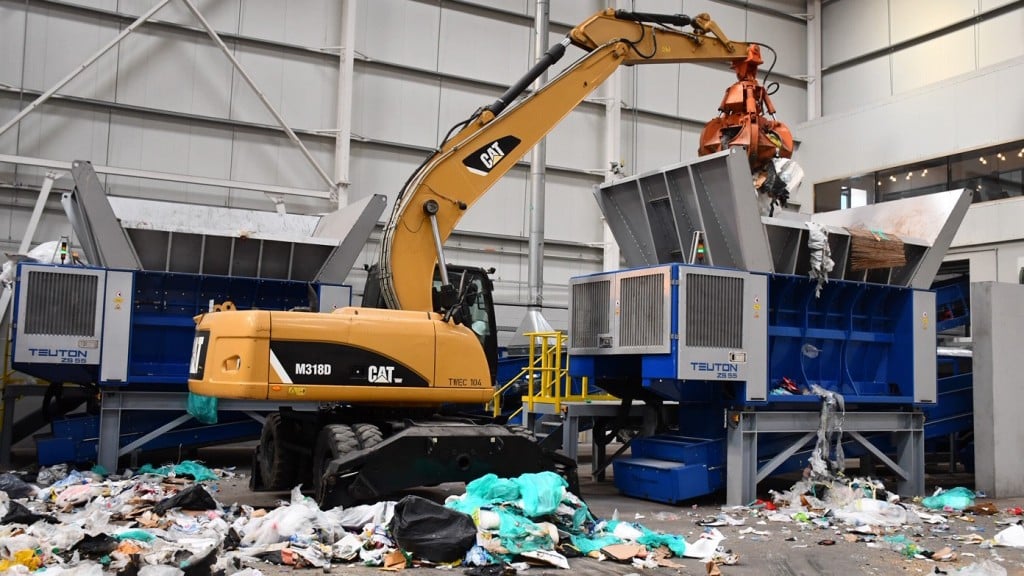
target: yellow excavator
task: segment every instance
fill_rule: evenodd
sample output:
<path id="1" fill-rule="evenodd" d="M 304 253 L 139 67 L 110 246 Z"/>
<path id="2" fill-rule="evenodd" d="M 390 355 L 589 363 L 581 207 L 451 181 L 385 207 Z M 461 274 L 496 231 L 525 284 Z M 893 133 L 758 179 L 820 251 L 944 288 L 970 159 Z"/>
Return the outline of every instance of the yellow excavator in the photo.
<path id="1" fill-rule="evenodd" d="M 761 170 L 776 157 L 790 157 L 793 139 L 784 125 L 769 117 L 775 113 L 767 93 L 753 77 L 761 61 L 759 46 L 730 40 L 706 14 L 694 17 L 605 10 L 587 19 L 539 58 L 535 66 L 500 97 L 451 129 L 439 148 L 413 173 L 397 198 L 383 234 L 379 263 L 364 293 L 364 307 L 346 307 L 329 314 L 292 311 L 221 311 L 198 316 L 189 387 L 192 393 L 209 397 L 307 403 L 312 410 L 281 409 L 267 417 L 254 459 L 253 488 L 283 489 L 310 480 L 322 507 L 375 500 L 405 488 L 451 481 L 469 481 L 491 471 L 503 477 L 544 470 L 558 470 L 576 487 L 575 462 L 541 448 L 525 429 L 464 418 L 456 407 L 489 403 L 494 393 L 494 318 L 487 275 L 448 266 L 442 246 L 466 211 L 556 125 L 621 65 L 715 61 L 731 62 L 740 81 L 727 91 L 720 113 L 702 136 L 702 153 L 734 145 L 746 146 L 753 171 Z M 542 88 L 526 95 L 527 88 L 562 56 L 571 43 L 587 53 Z M 470 329 L 474 319 L 490 324 L 479 333 Z M 369 308 L 378 300 L 385 308 Z"/>

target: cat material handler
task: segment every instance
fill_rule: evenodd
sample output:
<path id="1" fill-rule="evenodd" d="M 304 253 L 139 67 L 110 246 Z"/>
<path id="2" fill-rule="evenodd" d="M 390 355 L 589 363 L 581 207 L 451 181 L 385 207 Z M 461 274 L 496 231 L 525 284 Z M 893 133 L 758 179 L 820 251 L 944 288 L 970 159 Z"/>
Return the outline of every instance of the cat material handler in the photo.
<path id="1" fill-rule="evenodd" d="M 553 469 L 563 473 L 575 489 L 575 462 L 543 450 L 524 429 L 459 417 L 457 407 L 489 403 L 494 393 L 494 318 L 487 275 L 469 268 L 458 273 L 445 262 L 443 246 L 465 212 L 537 143 L 621 65 L 710 61 L 730 62 L 748 76 L 760 61 L 759 46 L 730 40 L 708 16 L 663 15 L 607 10 L 588 18 L 542 56 L 534 67 L 495 101 L 453 128 L 439 148 L 414 172 L 398 196 L 383 235 L 379 265 L 364 295 L 364 304 L 373 304 L 369 294 L 379 294 L 386 308 L 348 307 L 326 314 L 295 311 L 220 311 L 198 317 L 189 388 L 196 395 L 287 403 L 307 402 L 317 410 L 280 410 L 267 418 L 255 459 L 255 487 L 285 489 L 310 480 L 322 507 L 376 500 L 404 488 L 453 481 L 469 481 L 491 471 L 502 477 Z M 754 171 L 776 155 L 789 157 L 793 143 L 783 124 L 764 118 L 764 91 L 745 91 L 751 98 L 743 142 L 761 142 L 759 134 L 778 144 L 772 152 L 760 145 L 747 148 Z M 587 53 L 544 87 L 521 98 L 531 84 L 562 57 L 571 43 Z M 724 131 L 719 140 L 734 138 L 733 124 L 718 122 Z"/>

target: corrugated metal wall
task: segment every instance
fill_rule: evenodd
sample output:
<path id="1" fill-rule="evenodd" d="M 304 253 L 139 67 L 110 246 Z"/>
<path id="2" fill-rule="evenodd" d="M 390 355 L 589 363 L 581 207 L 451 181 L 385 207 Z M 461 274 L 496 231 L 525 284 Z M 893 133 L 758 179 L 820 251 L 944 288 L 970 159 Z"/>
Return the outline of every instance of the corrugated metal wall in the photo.
<path id="1" fill-rule="evenodd" d="M 67 162 L 82 158 L 100 165 L 182 175 L 182 181 L 171 182 L 114 176 L 102 178 L 111 194 L 273 210 L 267 194 L 186 182 L 192 176 L 323 191 L 326 185 L 275 125 L 271 116 L 179 1 L 173 0 L 156 18 L 113 49 L 15 128 L 0 137 L 0 154 Z M 393 198 L 407 177 L 454 124 L 493 99 L 533 63 L 533 1 L 365 0 L 358 3 L 357 50 L 353 94 L 350 198 L 381 193 Z M 328 173 L 333 170 L 337 113 L 341 3 L 337 0 L 200 0 L 196 4 Z M 156 0 L 0 0 L 0 122 L 6 121 L 152 6 Z M 599 91 L 553 131 L 548 140 L 546 302 L 557 308 L 565 305 L 567 278 L 601 269 L 602 223 L 591 193 L 606 169 L 604 92 Z M 623 70 L 622 159 L 626 175 L 695 157 L 700 126 L 714 115 L 724 89 L 735 80 L 727 65 L 657 65 Z M 525 302 L 529 188 L 528 165 L 515 168 L 467 215 L 451 245 L 450 258 L 461 263 L 494 266 L 505 324 L 518 324 L 518 304 Z M 803 12 L 803 0 L 736 1 L 732 0 L 619 1 L 619 7 L 642 11 L 695 14 L 708 11 L 732 39 L 762 41 L 777 49 L 780 90 L 774 97 L 781 116 L 792 125 L 803 121 L 805 112 L 806 25 L 796 13 Z M 0 241 L 19 242 L 44 169 L 0 163 Z M 603 0 L 551 2 L 551 43 L 558 40 L 575 24 L 607 4 Z M 37 237 L 38 241 L 70 231 L 54 203 Z M 314 212 L 330 208 L 325 200 L 289 196 L 285 201 L 291 212 Z M 572 47 L 557 71 L 584 53 Z M 374 259 L 376 246 L 369 245 L 364 262 Z M 363 280 L 358 271 L 349 280 L 358 285 Z M 552 311 L 556 324 L 564 313 Z"/>

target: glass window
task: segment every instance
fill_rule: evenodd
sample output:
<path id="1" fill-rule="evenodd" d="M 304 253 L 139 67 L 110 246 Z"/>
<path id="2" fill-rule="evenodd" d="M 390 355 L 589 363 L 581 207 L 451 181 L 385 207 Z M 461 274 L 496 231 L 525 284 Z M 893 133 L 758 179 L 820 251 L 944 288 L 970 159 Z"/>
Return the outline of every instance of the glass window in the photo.
<path id="1" fill-rule="evenodd" d="M 835 180 L 815 185 L 815 212 L 834 210 L 857 205 L 855 198 L 859 198 L 861 189 L 865 191 L 868 203 L 881 202 L 962 188 L 968 188 L 974 191 L 973 203 L 1024 196 L 1024 140 L 955 155 L 882 170 L 870 174 Z"/>

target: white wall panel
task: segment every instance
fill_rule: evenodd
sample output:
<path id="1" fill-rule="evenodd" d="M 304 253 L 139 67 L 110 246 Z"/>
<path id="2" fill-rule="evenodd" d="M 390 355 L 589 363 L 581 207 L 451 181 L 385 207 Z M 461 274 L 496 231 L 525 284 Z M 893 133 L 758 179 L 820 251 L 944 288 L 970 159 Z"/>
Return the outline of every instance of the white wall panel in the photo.
<path id="1" fill-rule="evenodd" d="M 977 0 L 897 0 L 890 2 L 891 42 L 894 44 L 932 32 L 950 24 L 967 19 L 977 14 L 978 4 Z"/>
<path id="2" fill-rule="evenodd" d="M 465 3 L 479 5 L 483 7 L 492 8 L 499 10 L 524 14 L 533 14 L 534 0 L 464 0 Z"/>
<path id="3" fill-rule="evenodd" d="M 0 4 L 0 83 L 12 86 L 21 86 L 23 51 L 26 29 L 25 23 L 26 15 L 24 10 L 11 8 L 6 4 Z"/>
<path id="4" fill-rule="evenodd" d="M 285 2 L 278 0 L 246 0 L 242 4 L 240 34 L 306 46 L 319 47 L 339 46 L 340 42 L 341 3 L 337 0 L 292 0 Z M 363 7 L 367 2 L 360 2 L 359 8 Z"/>
<path id="5" fill-rule="evenodd" d="M 89 160 L 98 164 L 105 164 L 107 160 L 108 112 L 66 103 L 51 102 L 41 109 L 26 116 L 20 123 L 18 139 L 18 155 L 36 157 L 69 162 L 76 159 Z"/>
<path id="6" fill-rule="evenodd" d="M 367 197 L 373 194 L 387 195 L 388 203 L 382 218 L 387 219 L 394 204 L 394 200 L 409 176 L 423 161 L 425 155 L 411 152 L 363 145 L 353 141 L 351 160 L 350 175 L 352 182 L 350 193 L 352 200 Z"/>
<path id="7" fill-rule="evenodd" d="M 238 33 L 240 0 L 192 0 L 203 16 L 218 32 L 227 33 Z M 167 21 L 193 27 L 200 27 L 200 23 L 182 2 L 178 0 L 173 0 L 154 15 L 154 20 Z M 98 2 L 108 4 L 116 4 L 119 12 L 136 15 L 142 15 L 156 4 L 158 0 L 109 0 Z"/>
<path id="8" fill-rule="evenodd" d="M 301 151 L 284 135 L 269 135 L 264 132 L 252 132 L 236 130 L 232 152 L 232 178 L 240 181 L 255 182 L 308 189 L 325 190 L 327 185 L 302 155 Z M 334 147 L 333 142 L 304 139 L 304 144 L 320 165 L 329 171 L 333 163 Z"/>
<path id="9" fill-rule="evenodd" d="M 602 214 L 593 195 L 593 187 L 604 180 L 600 176 L 590 177 L 579 175 L 555 174 L 549 173 L 546 178 L 545 204 L 546 208 L 545 227 L 545 239 L 588 243 L 601 242 L 603 237 Z"/>
<path id="10" fill-rule="evenodd" d="M 529 217 L 526 211 L 527 201 L 527 183 L 529 179 L 528 169 L 518 167 L 511 170 L 501 179 L 466 212 L 456 229 L 462 232 L 477 232 L 513 236 L 526 236 L 528 232 L 527 222 Z"/>
<path id="11" fill-rule="evenodd" d="M 294 55 L 284 58 L 272 49 L 246 46 L 236 49 L 237 59 L 270 101 L 292 128 L 317 129 L 336 127 L 337 78 L 338 70 L 337 60 L 325 55 Z M 276 125 L 274 118 L 241 76 L 235 72 L 233 80 L 231 118 L 251 122 L 258 122 Z"/>
<path id="12" fill-rule="evenodd" d="M 1024 10 L 1019 9 L 1000 17 L 982 22 L 977 28 L 979 67 L 985 67 L 1024 55 Z"/>
<path id="13" fill-rule="evenodd" d="M 552 130 L 547 139 L 547 163 L 551 165 L 585 170 L 603 168 L 605 164 L 604 109 L 592 107 L 583 107 L 575 110 Z"/>
<path id="14" fill-rule="evenodd" d="M 120 32 L 117 25 L 95 17 L 42 8 L 34 5 L 30 7 L 26 31 L 24 87 L 45 91 L 73 70 L 77 69 L 87 57 L 114 38 Z M 98 99 L 111 100 L 114 94 L 117 54 L 116 48 L 108 52 L 63 88 L 60 93 Z"/>
<path id="15" fill-rule="evenodd" d="M 353 95 L 352 130 L 355 134 L 373 139 L 432 147 L 438 145 L 438 112 L 441 88 L 439 79 L 405 73 L 391 70 L 367 66 L 357 68 L 354 76 Z"/>
<path id="16" fill-rule="evenodd" d="M 982 11 L 986 11 L 1002 6 L 1012 3 L 1017 0 L 980 0 L 981 6 Z"/>
<path id="17" fill-rule="evenodd" d="M 909 91 L 965 73 L 975 69 L 975 27 L 969 27 L 892 54 L 894 90 L 897 94 Z"/>
<path id="18" fill-rule="evenodd" d="M 889 45 L 888 0 L 839 0 L 825 5 L 822 10 L 822 66 L 826 68 L 838 62 L 842 62 Z"/>
<path id="19" fill-rule="evenodd" d="M 442 10 L 438 67 L 442 71 L 481 80 L 508 84 L 521 76 L 532 64 L 529 58 L 530 45 L 533 41 L 531 27 L 488 18 L 480 15 L 454 10 Z"/>
<path id="20" fill-rule="evenodd" d="M 440 9 L 436 6 L 412 0 L 375 0 L 359 2 L 357 10 L 358 27 L 356 37 L 356 50 L 372 59 L 395 62 L 430 70 L 437 70 L 438 37 L 440 22 Z"/>
<path id="21" fill-rule="evenodd" d="M 636 174 L 678 162 L 683 158 L 681 122 L 639 116 L 636 126 L 636 153 L 634 159 L 634 120 L 631 114 L 624 112 L 622 122 L 623 135 L 622 152 L 626 164 L 625 169 L 628 174 Z"/>
<path id="22" fill-rule="evenodd" d="M 729 5 L 719 3 L 712 0 L 683 0 L 683 12 L 692 17 L 705 12 L 710 15 L 711 19 L 717 23 L 725 35 L 732 40 L 748 41 L 758 39 L 751 36 L 751 30 L 748 24 L 748 11 Z"/>
<path id="23" fill-rule="evenodd" d="M 1024 56 L 893 98 L 850 114 L 830 115 L 798 127 L 798 135 L 803 141 L 799 155 L 806 174 L 805 182 L 814 183 L 925 159 L 1019 139 L 1024 121 L 1024 107 L 1019 106 L 1024 66 Z"/>
<path id="24" fill-rule="evenodd" d="M 475 111 L 479 108 L 490 104 L 501 94 L 502 90 L 497 88 L 469 85 L 461 82 L 441 81 L 439 119 L 437 123 L 437 135 L 433 145 L 437 145 L 452 126 L 465 120 Z"/>
<path id="25" fill-rule="evenodd" d="M 632 81 L 624 84 L 624 96 L 627 101 L 639 108 L 667 114 L 675 115 L 679 113 L 679 102 L 681 98 L 679 88 L 682 65 L 669 64 L 632 66 L 626 71 L 631 73 Z M 637 83 L 634 90 L 633 82 Z"/>
<path id="26" fill-rule="evenodd" d="M 747 13 L 747 41 L 762 43 L 772 47 L 778 53 L 774 71 L 791 76 L 807 75 L 807 45 L 806 36 L 807 28 L 806 23 L 783 19 L 753 11 Z M 766 71 L 773 61 L 772 52 L 762 47 L 762 56 L 764 63 L 761 69 Z"/>
<path id="27" fill-rule="evenodd" d="M 556 0 L 549 3 L 550 21 L 564 23 L 573 26 L 581 22 L 593 14 L 606 8 L 608 3 L 604 0 L 586 0 L 560 1 Z M 529 13 L 533 13 L 532 6 Z"/>
<path id="28" fill-rule="evenodd" d="M 683 117 L 701 121 L 709 120 L 718 115 L 718 109 L 727 89 L 736 81 L 735 73 L 724 63 L 717 64 L 688 64 L 680 65 L 679 84 L 678 114 Z"/>
<path id="29" fill-rule="evenodd" d="M 823 79 L 822 87 L 823 113 L 829 115 L 844 113 L 862 106 L 867 103 L 879 101 L 891 95 L 890 80 L 890 60 L 886 58 L 878 58 L 839 71 L 826 74 Z"/>
<path id="30" fill-rule="evenodd" d="M 107 10 L 116 10 L 119 4 L 119 0 L 72 0 L 68 3 L 84 6 Z M 155 4 L 155 0 L 152 0 L 146 10 L 154 4 Z"/>
<path id="31" fill-rule="evenodd" d="M 797 125 L 807 120 L 807 91 L 805 85 L 786 81 L 780 82 L 778 91 L 774 93 L 770 97 L 777 111 L 776 115 L 777 119 L 791 126 Z"/>
<path id="32" fill-rule="evenodd" d="M 225 55 L 208 40 L 198 39 L 192 34 L 164 29 L 144 27 L 124 40 L 119 51 L 117 94 L 118 102 L 159 109 L 217 117 L 227 117 L 230 110 L 232 65 Z"/>

